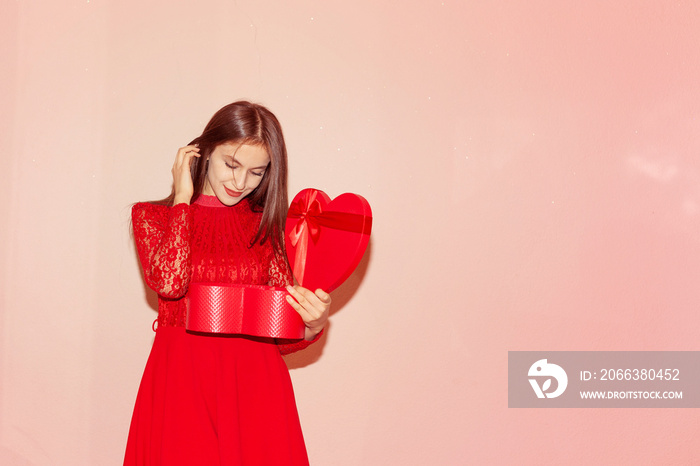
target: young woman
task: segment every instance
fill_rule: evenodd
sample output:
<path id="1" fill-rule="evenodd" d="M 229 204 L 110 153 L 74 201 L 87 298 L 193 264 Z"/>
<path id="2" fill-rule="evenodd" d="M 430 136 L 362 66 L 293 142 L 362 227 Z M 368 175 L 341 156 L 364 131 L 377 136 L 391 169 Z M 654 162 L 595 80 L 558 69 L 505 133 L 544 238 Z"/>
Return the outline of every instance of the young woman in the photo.
<path id="1" fill-rule="evenodd" d="M 275 116 L 263 106 L 237 101 L 218 110 L 199 137 L 178 151 L 172 170 L 173 188 L 171 195 L 162 201 L 135 204 L 131 213 L 137 249 L 147 285 L 159 294 L 155 339 L 139 389 L 126 448 L 124 465 L 302 465 L 308 462 L 288 370 L 281 356 L 304 348 L 318 339 L 328 319 L 331 299 L 327 292 L 292 286 L 292 277 L 284 255 L 283 233 L 287 207 L 287 155 L 281 128 Z M 195 335 L 185 332 L 188 285 L 195 282 L 288 286 L 288 300 L 306 324 L 304 341 L 288 342 L 238 335 Z"/>

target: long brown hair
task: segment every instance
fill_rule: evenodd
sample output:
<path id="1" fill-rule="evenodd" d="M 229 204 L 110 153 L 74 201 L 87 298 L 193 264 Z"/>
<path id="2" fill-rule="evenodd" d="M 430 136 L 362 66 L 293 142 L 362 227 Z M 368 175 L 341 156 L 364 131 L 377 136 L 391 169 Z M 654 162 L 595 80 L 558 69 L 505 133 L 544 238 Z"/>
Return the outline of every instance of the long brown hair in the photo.
<path id="1" fill-rule="evenodd" d="M 257 234 L 251 243 L 263 243 L 270 238 L 274 249 L 283 254 L 283 234 L 288 205 L 287 188 L 287 152 L 281 126 L 275 115 L 264 106 L 246 101 L 238 101 L 225 106 L 215 113 L 200 136 L 191 141 L 189 145 L 198 144 L 201 156 L 192 159 L 191 169 L 194 191 L 192 198 L 192 203 L 201 195 L 206 179 L 208 159 L 216 146 L 228 142 L 239 144 L 259 145 L 265 148 L 270 158 L 270 163 L 258 187 L 247 196 L 252 209 L 263 214 Z M 174 191 L 166 198 L 156 203 L 172 206 L 175 195 Z"/>

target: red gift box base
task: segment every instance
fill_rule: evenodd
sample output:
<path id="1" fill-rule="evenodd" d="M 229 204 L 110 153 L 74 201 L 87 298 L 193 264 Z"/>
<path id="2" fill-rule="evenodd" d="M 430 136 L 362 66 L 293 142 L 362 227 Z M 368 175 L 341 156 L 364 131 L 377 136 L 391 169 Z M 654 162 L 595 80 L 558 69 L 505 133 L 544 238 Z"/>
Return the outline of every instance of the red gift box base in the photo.
<path id="1" fill-rule="evenodd" d="M 191 283 L 189 289 L 189 305 L 186 327 L 189 331 L 220 334 L 242 334 L 254 336 L 290 339 L 303 339 L 305 332 L 305 326 L 300 316 L 286 301 L 287 292 L 285 288 L 251 285 L 243 285 Z"/>

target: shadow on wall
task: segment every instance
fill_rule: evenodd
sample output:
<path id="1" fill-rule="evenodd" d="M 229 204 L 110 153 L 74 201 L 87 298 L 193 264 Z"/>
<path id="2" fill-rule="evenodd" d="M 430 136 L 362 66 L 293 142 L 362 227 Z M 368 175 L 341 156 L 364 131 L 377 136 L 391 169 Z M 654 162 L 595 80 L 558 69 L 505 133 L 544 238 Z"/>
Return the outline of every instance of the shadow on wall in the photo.
<path id="1" fill-rule="evenodd" d="M 357 291 L 363 281 L 371 259 L 372 247 L 372 239 L 370 238 L 367 248 L 360 262 L 355 270 L 347 280 L 342 285 L 332 292 L 332 303 L 331 316 L 341 311 L 352 298 Z M 302 351 L 285 356 L 285 362 L 290 370 L 304 367 L 317 361 L 322 355 L 328 336 L 331 331 L 331 322 L 325 328 L 324 334 L 319 341 Z"/>

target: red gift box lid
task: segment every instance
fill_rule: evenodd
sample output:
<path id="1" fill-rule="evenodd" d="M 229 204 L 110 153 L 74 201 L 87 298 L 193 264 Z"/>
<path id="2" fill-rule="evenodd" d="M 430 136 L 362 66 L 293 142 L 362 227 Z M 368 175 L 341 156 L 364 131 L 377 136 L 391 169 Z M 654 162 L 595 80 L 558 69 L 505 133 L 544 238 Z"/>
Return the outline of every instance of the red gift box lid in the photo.
<path id="1" fill-rule="evenodd" d="M 328 292 L 336 288 L 350 276 L 361 260 L 369 241 L 372 223 L 372 215 L 370 206 L 366 199 L 356 194 L 350 193 L 342 194 L 332 200 L 322 191 L 315 189 L 304 189 L 296 195 L 290 207 L 287 217 L 285 231 L 286 252 L 294 275 L 299 284 L 313 291 L 320 288 Z"/>

